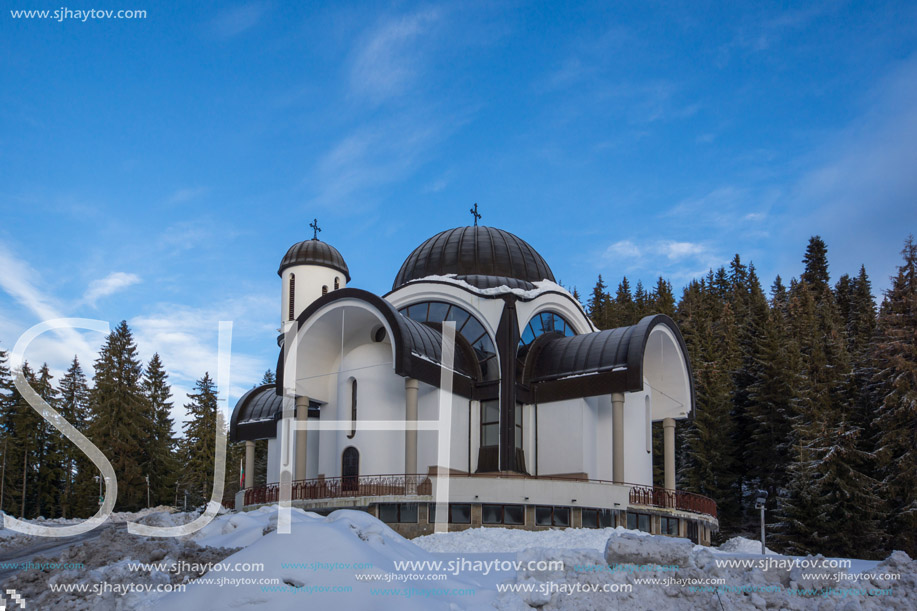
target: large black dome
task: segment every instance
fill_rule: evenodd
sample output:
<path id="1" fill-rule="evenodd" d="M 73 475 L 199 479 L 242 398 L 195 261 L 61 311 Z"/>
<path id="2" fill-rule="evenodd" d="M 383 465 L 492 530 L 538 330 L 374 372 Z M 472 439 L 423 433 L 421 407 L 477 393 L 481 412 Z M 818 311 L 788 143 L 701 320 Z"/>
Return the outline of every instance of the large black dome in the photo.
<path id="1" fill-rule="evenodd" d="M 433 275 L 486 276 L 511 278 L 531 282 L 546 280 L 555 281 L 553 274 L 546 262 L 534 248 L 522 239 L 504 230 L 482 226 L 465 226 L 444 231 L 428 239 L 415 249 L 402 264 L 393 285 L 393 290 L 413 280 Z"/>
<path id="2" fill-rule="evenodd" d="M 349 270 L 340 252 L 332 246 L 318 239 L 312 239 L 297 243 L 290 247 L 282 260 L 278 272 L 280 276 L 285 268 L 297 265 L 317 265 L 331 268 L 343 273 L 347 281 L 350 281 Z"/>

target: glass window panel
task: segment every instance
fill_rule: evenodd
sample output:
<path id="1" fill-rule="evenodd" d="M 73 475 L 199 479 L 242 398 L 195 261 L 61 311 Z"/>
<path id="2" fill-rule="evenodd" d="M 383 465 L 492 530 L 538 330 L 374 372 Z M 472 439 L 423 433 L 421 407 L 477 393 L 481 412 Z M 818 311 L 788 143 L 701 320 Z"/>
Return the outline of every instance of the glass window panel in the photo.
<path id="1" fill-rule="evenodd" d="M 482 427 L 482 440 L 481 442 L 482 446 L 495 446 L 499 445 L 499 424 L 487 424 Z"/>
<path id="2" fill-rule="evenodd" d="M 417 523 L 418 519 L 418 507 L 416 503 L 404 503 L 400 505 L 400 517 L 399 521 L 403 523 Z"/>
<path id="3" fill-rule="evenodd" d="M 554 315 L 554 331 L 561 334 L 565 334 L 565 323 L 563 319 L 559 316 Z"/>
<path id="4" fill-rule="evenodd" d="M 632 530 L 637 530 L 637 515 L 632 513 L 627 513 L 627 529 Z"/>
<path id="5" fill-rule="evenodd" d="M 413 305 L 408 308 L 407 313 L 408 317 L 414 320 L 422 322 L 426 321 L 427 311 L 427 303 L 422 303 Z"/>
<path id="6" fill-rule="evenodd" d="M 387 523 L 394 523 L 398 522 L 398 506 L 395 504 L 379 504 L 379 512 L 380 520 Z"/>
<path id="7" fill-rule="evenodd" d="M 506 505 L 504 508 L 504 524 L 511 525 L 523 525 L 525 521 L 524 513 L 525 515 L 524 507 L 521 505 Z"/>
<path id="8" fill-rule="evenodd" d="M 598 514 L 597 510 L 593 509 L 582 509 L 582 526 L 585 528 L 596 528 L 598 525 Z"/>
<path id="9" fill-rule="evenodd" d="M 430 322 L 442 322 L 445 318 L 450 305 L 442 302 L 431 302 L 429 306 L 428 318 L 426 319 Z"/>
<path id="10" fill-rule="evenodd" d="M 612 526 L 612 514 L 611 510 L 604 509 L 600 511 L 599 521 L 600 519 L 600 528 L 607 528 Z"/>
<path id="11" fill-rule="evenodd" d="M 482 507 L 482 522 L 485 524 L 502 524 L 502 505 L 483 504 Z"/>
<path id="12" fill-rule="evenodd" d="M 524 409 L 522 404 L 517 403 L 514 411 L 515 425 L 521 427 L 523 423 L 523 413 Z"/>
<path id="13" fill-rule="evenodd" d="M 462 336 L 469 340 L 469 342 L 474 343 L 480 336 L 485 334 L 485 329 L 475 318 L 470 318 L 464 326 L 461 331 Z"/>
<path id="14" fill-rule="evenodd" d="M 523 447 L 522 434 L 522 428 L 517 426 L 515 429 L 515 447 L 520 449 Z"/>
<path id="15" fill-rule="evenodd" d="M 499 422 L 499 403 L 494 400 L 491 400 L 483 402 L 484 413 L 483 411 L 483 423 L 488 423 Z"/>
<path id="16" fill-rule="evenodd" d="M 489 337 L 485 334 L 476 340 L 473 344 L 474 349 L 478 355 L 480 360 L 496 353 L 493 343 Z"/>
<path id="17" fill-rule="evenodd" d="M 535 515 L 535 524 L 541 526 L 552 526 L 552 507 L 536 506 Z"/>
<path id="18" fill-rule="evenodd" d="M 463 325 L 468 319 L 470 315 L 468 312 L 460 308 L 453 306 L 449 311 L 445 319 L 446 320 L 454 321 L 456 324 L 456 330 L 460 331 Z"/>
<path id="19" fill-rule="evenodd" d="M 568 337 L 576 335 L 575 331 L 572 328 L 568 323 L 566 326 L 565 324 L 565 330 L 564 335 Z"/>
<path id="20" fill-rule="evenodd" d="M 678 518 L 664 518 L 664 533 L 673 536 L 678 536 Z"/>
<path id="21" fill-rule="evenodd" d="M 436 504 L 431 502 L 428 506 L 428 524 L 434 524 L 436 520 L 435 515 L 435 510 Z"/>
<path id="22" fill-rule="evenodd" d="M 459 524 L 467 524 L 471 522 L 471 508 L 470 504 L 455 504 L 450 506 L 451 522 Z"/>
<path id="23" fill-rule="evenodd" d="M 645 532 L 650 532 L 650 516 L 643 514 L 638 514 L 638 529 Z"/>
<path id="24" fill-rule="evenodd" d="M 570 525 L 570 512 L 569 508 L 563 507 L 554 507 L 554 526 L 563 526 L 565 527 Z"/>
<path id="25" fill-rule="evenodd" d="M 523 332 L 520 340 L 523 345 L 527 345 L 535 339 L 535 334 L 530 324 L 526 326 Z"/>

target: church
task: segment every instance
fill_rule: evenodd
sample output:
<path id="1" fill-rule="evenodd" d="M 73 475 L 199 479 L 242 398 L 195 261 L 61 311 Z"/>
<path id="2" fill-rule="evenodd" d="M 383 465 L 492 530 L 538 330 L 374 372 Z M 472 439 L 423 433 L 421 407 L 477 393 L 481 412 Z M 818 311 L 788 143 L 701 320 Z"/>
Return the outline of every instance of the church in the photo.
<path id="1" fill-rule="evenodd" d="M 434 532 L 436 490 L 448 490 L 447 516 L 438 516 L 451 530 L 487 526 L 531 529 L 624 527 L 688 538 L 706 545 L 718 527 L 714 500 L 675 489 L 675 427 L 694 413 L 694 388 L 686 348 L 676 322 L 664 315 L 647 316 L 633 326 L 598 331 L 576 298 L 558 283 L 548 263 L 529 243 L 505 230 L 479 225 L 476 207 L 474 225 L 445 230 L 424 241 L 406 256 L 385 296 L 350 287 L 351 273 L 340 251 L 320 239 L 315 221 L 313 238 L 292 245 L 279 263 L 281 315 L 277 383 L 254 388 L 239 399 L 230 418 L 230 442 L 245 444 L 245 484 L 236 497 L 236 508 L 245 509 L 279 501 L 282 470 L 292 479 L 292 505 L 321 513 L 346 508 L 366 510 L 408 537 Z M 652 424 L 660 423 L 664 432 L 664 486 L 653 486 Z M 267 440 L 265 485 L 254 486 L 255 441 Z M 454 350 L 444 351 L 445 325 L 454 336 Z M 291 416 L 284 420 L 284 393 Z"/>

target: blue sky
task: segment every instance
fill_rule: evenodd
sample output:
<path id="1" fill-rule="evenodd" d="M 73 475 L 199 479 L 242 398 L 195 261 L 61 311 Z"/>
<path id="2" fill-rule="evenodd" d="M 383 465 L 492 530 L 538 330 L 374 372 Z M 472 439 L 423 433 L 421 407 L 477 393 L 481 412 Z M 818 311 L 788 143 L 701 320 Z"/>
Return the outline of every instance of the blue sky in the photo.
<path id="1" fill-rule="evenodd" d="M 173 378 L 178 406 L 197 377 L 215 369 L 217 320 L 233 320 L 233 396 L 254 384 L 275 361 L 280 289 L 276 268 L 288 246 L 312 235 L 307 224 L 317 216 L 325 238 L 345 255 L 355 286 L 384 294 L 408 252 L 431 234 L 471 222 L 468 208 L 478 201 L 484 223 L 516 232 L 544 255 L 562 284 L 587 294 L 600 272 L 613 287 L 623 275 L 649 285 L 661 274 L 680 287 L 737 252 L 755 263 L 766 285 L 777 275 L 796 276 L 808 236 L 820 233 L 828 243 L 832 278 L 865 264 L 878 292 L 887 286 L 904 240 L 917 222 L 917 4 L 826 2 L 788 7 L 749 3 L 690 3 L 690 8 L 652 2 L 559 4 L 498 2 L 436 3 L 156 3 L 92 2 L 94 9 L 147 9 L 147 19 L 15 20 L 7 9 L 61 7 L 58 3 L 4 2 L 0 33 L 0 346 L 8 350 L 26 328 L 52 317 L 84 317 L 131 324 L 145 359 L 158 349 Z M 101 336 L 62 332 L 43 336 L 26 356 L 59 369 L 77 352 L 88 370 Z"/>

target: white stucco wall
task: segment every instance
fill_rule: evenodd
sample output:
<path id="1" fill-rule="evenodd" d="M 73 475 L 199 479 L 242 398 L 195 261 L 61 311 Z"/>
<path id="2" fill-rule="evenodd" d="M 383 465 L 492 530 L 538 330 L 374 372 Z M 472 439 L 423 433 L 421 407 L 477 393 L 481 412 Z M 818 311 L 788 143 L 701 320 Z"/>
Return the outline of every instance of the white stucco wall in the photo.
<path id="1" fill-rule="evenodd" d="M 624 420 L 624 447 L 625 461 L 624 476 L 625 482 L 652 485 L 652 453 L 646 452 L 645 392 L 641 392 L 625 393 Z"/>
<path id="2" fill-rule="evenodd" d="M 585 402 L 581 399 L 570 400 L 540 404 L 538 408 L 538 474 L 543 475 L 585 472 L 584 456 L 581 450 L 583 433 L 587 424 L 584 420 L 587 412 Z"/>
<path id="3" fill-rule="evenodd" d="M 290 275 L 295 273 L 294 308 L 294 317 L 299 316 L 308 306 L 322 295 L 322 287 L 327 286 L 329 292 L 334 291 L 334 279 L 339 278 L 339 288 L 344 288 L 346 284 L 346 276 L 339 271 L 324 266 L 306 265 L 300 265 L 287 268 L 282 272 L 281 319 L 283 329 L 289 321 L 289 295 Z"/>

